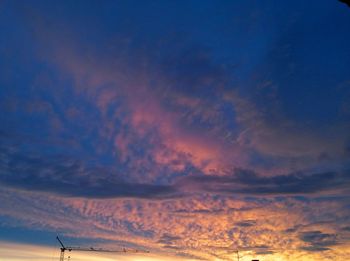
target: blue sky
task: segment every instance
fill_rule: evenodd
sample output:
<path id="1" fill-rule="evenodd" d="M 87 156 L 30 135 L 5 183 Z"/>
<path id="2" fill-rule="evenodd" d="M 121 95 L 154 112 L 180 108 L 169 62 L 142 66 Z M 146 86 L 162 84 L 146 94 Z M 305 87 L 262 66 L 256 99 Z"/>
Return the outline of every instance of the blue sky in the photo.
<path id="1" fill-rule="evenodd" d="M 345 256 L 349 248 L 350 128 L 350 80 L 348 73 L 350 62 L 349 7 L 338 1 L 172 1 L 67 1 L 51 3 L 44 1 L 5 1 L 0 4 L 0 104 L 2 112 L 0 116 L 0 225 L 2 242 L 44 245 L 52 245 L 47 239 L 59 234 L 72 243 L 137 247 L 151 250 L 159 260 L 166 256 L 183 259 L 225 260 L 234 256 L 232 249 L 242 249 L 247 257 L 264 259 L 275 258 L 285 259 L 290 255 L 301 260 L 322 260 Z"/>

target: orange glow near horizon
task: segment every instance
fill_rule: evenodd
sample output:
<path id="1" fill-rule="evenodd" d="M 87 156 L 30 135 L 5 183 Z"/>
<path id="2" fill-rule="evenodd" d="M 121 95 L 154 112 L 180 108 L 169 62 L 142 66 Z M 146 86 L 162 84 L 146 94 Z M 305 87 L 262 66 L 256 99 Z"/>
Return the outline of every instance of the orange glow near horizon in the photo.
<path id="1" fill-rule="evenodd" d="M 2 241 L 0 241 L 0 261 L 21 261 L 25 260 L 30 261 L 48 261 L 59 260 L 59 256 L 60 252 L 59 247 L 52 247 L 48 246 L 24 244 Z M 88 252 L 67 252 L 65 255 L 65 260 L 76 261 L 112 261 L 116 260 L 125 261 L 177 261 L 181 260 L 188 261 L 192 261 L 199 260 L 183 257 L 178 257 L 153 253 L 141 254 L 111 254 Z M 281 253 L 277 253 L 269 255 L 258 255 L 246 250 L 239 251 L 240 261 L 250 261 L 254 259 L 257 259 L 261 261 L 289 261 L 293 260 L 310 261 L 316 261 L 331 260 L 330 256 L 314 254 L 307 254 L 306 252 L 288 251 L 282 254 Z M 213 257 L 205 260 L 217 261 L 218 260 L 237 260 L 237 255 L 236 251 L 222 251 L 220 258 Z M 343 253 L 343 259 L 342 259 L 340 254 L 338 258 L 332 260 L 345 260 L 350 254 L 348 246 L 339 248 L 338 251 Z"/>
<path id="2" fill-rule="evenodd" d="M 40 261 L 38 260 L 46 261 L 59 260 L 60 251 L 58 245 L 57 247 L 53 247 L 37 245 L 24 244 L 8 242 L 4 241 L 0 241 L 0 261 L 21 261 L 25 260 L 30 261 Z M 68 250 L 65 254 L 65 260 L 76 261 L 112 261 L 116 260 L 125 261 L 155 261 L 159 260 L 170 261 L 185 260 L 190 261 L 194 259 L 189 259 L 179 258 L 162 255 L 157 255 L 152 253 L 136 254 L 112 254 L 89 252 L 82 252 L 76 251 L 68 252 Z"/>

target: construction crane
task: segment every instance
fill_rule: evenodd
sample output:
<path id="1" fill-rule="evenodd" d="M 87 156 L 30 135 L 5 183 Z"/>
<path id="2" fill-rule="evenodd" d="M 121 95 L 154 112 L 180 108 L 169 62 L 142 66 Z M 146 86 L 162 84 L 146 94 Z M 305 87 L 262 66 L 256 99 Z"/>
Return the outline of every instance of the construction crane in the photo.
<path id="1" fill-rule="evenodd" d="M 88 247 L 90 248 L 77 247 L 73 247 L 65 246 L 62 242 L 58 236 L 56 238 L 60 244 L 61 245 L 60 250 L 60 261 L 64 261 L 64 257 L 65 251 L 70 251 L 68 252 L 75 251 L 89 251 L 98 252 L 117 253 L 149 253 L 149 251 L 140 250 L 136 249 L 128 249 L 124 248 L 119 250 L 109 250 L 100 248 Z"/>

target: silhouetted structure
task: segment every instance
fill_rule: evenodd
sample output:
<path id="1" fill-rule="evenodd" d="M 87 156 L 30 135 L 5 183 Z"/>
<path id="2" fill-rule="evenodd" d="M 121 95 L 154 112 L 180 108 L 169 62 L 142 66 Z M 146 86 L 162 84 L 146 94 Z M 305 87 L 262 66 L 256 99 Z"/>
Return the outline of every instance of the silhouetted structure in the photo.
<path id="1" fill-rule="evenodd" d="M 109 250 L 100 248 L 96 248 L 90 247 L 91 248 L 73 247 L 66 247 L 59 238 L 58 235 L 56 238 L 60 244 L 61 246 L 60 251 L 61 249 L 60 256 L 60 261 L 64 261 L 64 255 L 66 250 L 68 250 L 70 252 L 74 250 L 75 251 L 89 251 L 100 252 L 119 253 L 149 253 L 149 251 L 145 251 L 134 249 L 128 249 L 124 248 L 120 250 Z"/>

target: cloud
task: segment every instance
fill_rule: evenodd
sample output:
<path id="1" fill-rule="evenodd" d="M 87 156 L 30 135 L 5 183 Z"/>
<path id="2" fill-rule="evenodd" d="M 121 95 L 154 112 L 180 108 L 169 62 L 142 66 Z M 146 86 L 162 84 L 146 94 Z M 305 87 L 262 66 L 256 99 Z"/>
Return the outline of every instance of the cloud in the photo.
<path id="1" fill-rule="evenodd" d="M 309 252 L 330 249 L 333 232 L 315 232 L 331 226 L 337 231 L 336 222 L 348 227 L 348 211 L 346 198 L 349 194 L 349 171 L 343 169 L 348 141 L 348 125 L 337 125 L 321 129 L 316 126 L 294 121 L 283 113 L 284 106 L 266 106 L 271 100 L 258 102 L 244 80 L 238 84 L 233 77 L 236 72 L 220 57 L 225 56 L 224 41 L 213 40 L 220 44 L 219 56 L 202 44 L 189 41 L 158 38 L 145 43 L 144 35 L 155 37 L 146 30 L 123 35 L 104 36 L 97 41 L 86 41 L 101 34 L 95 19 L 96 9 L 90 10 L 93 18 L 85 21 L 85 33 L 74 31 L 74 19 L 62 19 L 63 6 L 54 11 L 56 16 L 35 7 L 21 9 L 21 30 L 36 36 L 25 45 L 37 50 L 32 61 L 40 66 L 16 66 L 14 55 L 7 55 L 6 78 L 11 78 L 1 97 L 6 97 L 1 118 L 1 128 L 26 134 L 24 139 L 19 134 L 0 138 L 0 172 L 1 214 L 24 226 L 63 231 L 75 237 L 87 236 L 96 239 L 124 240 L 153 248 L 157 251 L 174 251 L 190 256 L 185 250 L 192 250 L 194 260 L 208 252 L 210 245 L 221 246 L 211 248 L 225 253 L 235 245 L 250 248 L 256 246 L 255 254 L 271 254 L 270 245 L 287 250 L 299 247 Z M 229 47 L 234 56 L 249 60 L 249 67 L 255 67 L 258 58 L 266 57 L 265 43 L 259 43 L 251 33 L 264 30 L 253 25 L 246 36 L 250 45 L 238 44 L 249 48 Z M 284 104 L 275 81 L 271 79 L 258 86 L 273 98 L 273 104 Z M 299 234 L 298 224 L 315 223 L 324 217 L 331 219 L 333 223 L 310 229 L 309 234 Z M 246 19 L 265 26 L 258 19 L 260 11 L 251 13 L 249 5 L 243 20 L 232 20 L 232 11 L 225 8 L 232 24 L 242 24 Z M 216 27 L 212 27 L 232 34 L 232 26 Z M 6 54 L 18 54 L 8 41 Z M 108 8 L 107 20 L 118 16 Z M 131 21 L 135 28 L 142 28 L 137 18 Z M 246 72 L 236 78 L 256 78 Z M 71 13 L 74 17 L 82 10 L 79 6 Z M 242 49 L 249 54 L 239 57 Z M 262 39 L 272 38 L 264 34 Z M 240 71 L 251 71 L 245 67 Z"/>
<path id="2" fill-rule="evenodd" d="M 253 220 L 245 220 L 243 221 L 238 222 L 234 225 L 238 226 L 243 227 L 251 227 L 256 225 L 256 222 Z"/>
<path id="3" fill-rule="evenodd" d="M 175 241 L 181 240 L 182 238 L 178 236 L 171 235 L 166 233 L 167 234 L 163 234 L 158 241 L 158 243 L 165 244 L 163 245 L 168 245 L 168 246 L 173 244 L 177 242 Z"/>
<path id="4" fill-rule="evenodd" d="M 123 180 L 120 174 L 107 167 L 101 166 L 89 166 L 81 160 L 75 160 L 70 157 L 59 155 L 48 155 L 44 156 L 36 155 L 25 155 L 22 153 L 10 151 L 10 147 L 1 147 L 0 163 L 1 167 L 0 176 L 0 183 L 6 186 L 32 191 L 40 191 L 58 194 L 69 197 L 104 198 L 130 197 L 151 198 L 165 198 L 175 193 L 175 189 L 171 186 L 142 183 L 133 183 Z"/>
<path id="5" fill-rule="evenodd" d="M 280 106 L 280 101 L 276 101 L 279 105 L 277 108 L 265 108 L 263 104 L 259 104 L 252 98 L 241 95 L 237 90 L 226 91 L 222 98 L 231 104 L 234 109 L 235 115 L 235 120 L 238 126 L 238 133 L 234 138 L 234 144 L 240 145 L 241 147 L 256 153 L 258 160 L 254 162 L 255 168 L 274 174 L 280 171 L 301 170 L 314 167 L 338 164 L 343 164 L 347 158 L 344 147 L 349 138 L 348 134 L 349 124 L 339 122 L 329 126 L 324 126 L 321 131 L 315 127 L 305 127 L 303 122 L 296 121 L 286 116 L 283 110 Z"/>
<path id="6" fill-rule="evenodd" d="M 184 196 L 191 193 L 198 193 L 207 192 L 216 194 L 271 195 L 299 195 L 324 193 L 335 194 L 348 191 L 350 180 L 349 170 L 304 173 L 300 172 L 268 177 L 246 169 L 236 169 L 222 176 L 214 175 L 181 175 L 172 182 L 156 183 L 137 182 L 128 180 L 122 172 L 129 169 L 119 170 L 107 165 L 89 164 L 85 161 L 54 153 L 45 155 L 29 152 L 25 154 L 16 146 L 4 143 L 1 147 L 0 163 L 1 165 L 0 182 L 7 186 L 16 187 L 21 189 L 50 192 L 70 197 L 104 198 L 125 197 L 154 198 L 171 198 Z M 207 212 L 209 210 L 194 210 L 198 212 Z"/>
<path id="7" fill-rule="evenodd" d="M 239 248 L 244 256 L 251 251 L 267 251 L 261 246 L 269 246 L 268 250 L 292 255 L 296 249 L 307 244 L 299 238 L 299 234 L 285 234 L 285 230 L 290 227 L 317 221 L 327 216 L 334 222 L 325 224 L 321 223 L 315 226 L 302 228 L 312 231 L 327 231 L 331 228 L 338 232 L 337 223 L 347 224 L 348 211 L 346 207 L 347 201 L 342 202 L 336 199 L 304 200 L 291 197 L 276 198 L 221 196 L 202 193 L 189 197 L 175 198 L 163 200 L 128 198 L 111 198 L 102 200 L 90 198 L 69 198 L 32 191 L 6 189 L 0 186 L 0 194 L 2 199 L 1 214 L 9 217 L 6 225 L 24 226 L 32 228 L 54 231 L 69 237 L 84 237 L 99 240 L 103 239 L 112 241 L 104 248 L 112 248 L 119 244 L 147 249 L 153 253 L 160 252 L 170 253 L 188 251 L 196 255 L 205 257 L 211 250 L 228 255 L 228 250 Z M 256 220 L 256 226 L 241 227 L 235 224 Z M 165 245 L 158 242 L 162 238 L 169 241 L 170 245 Z M 227 247 L 221 250 L 214 248 L 209 248 L 210 245 Z M 346 245 L 341 242 L 336 247 L 345 249 Z M 212 214 L 197 210 L 202 209 L 211 210 Z M 166 246 L 176 246 L 175 250 Z M 240 211 L 240 206 L 244 207 L 244 211 Z M 216 213 L 216 209 L 224 209 Z M 188 214 L 184 213 L 183 209 L 187 210 Z M 332 235 L 337 232 L 327 232 Z"/>
<path id="8" fill-rule="evenodd" d="M 299 238 L 304 242 L 309 244 L 309 246 L 304 246 L 300 248 L 303 250 L 310 251 L 314 252 L 330 250 L 329 246 L 330 247 L 337 245 L 338 243 L 337 235 L 335 234 L 330 234 L 324 233 L 320 231 L 306 231 L 308 232 L 304 232 L 300 233 Z"/>
<path id="9" fill-rule="evenodd" d="M 194 176 L 186 178 L 181 183 L 185 187 L 194 187 L 209 192 L 236 194 L 259 195 L 286 195 L 309 194 L 315 194 L 325 192 L 338 194 L 344 190 L 346 191 L 349 187 L 350 181 L 350 177 L 349 170 L 332 171 L 308 173 L 292 173 L 285 175 L 278 175 L 270 177 L 262 176 L 251 170 L 237 169 L 233 173 L 226 176 Z"/>

